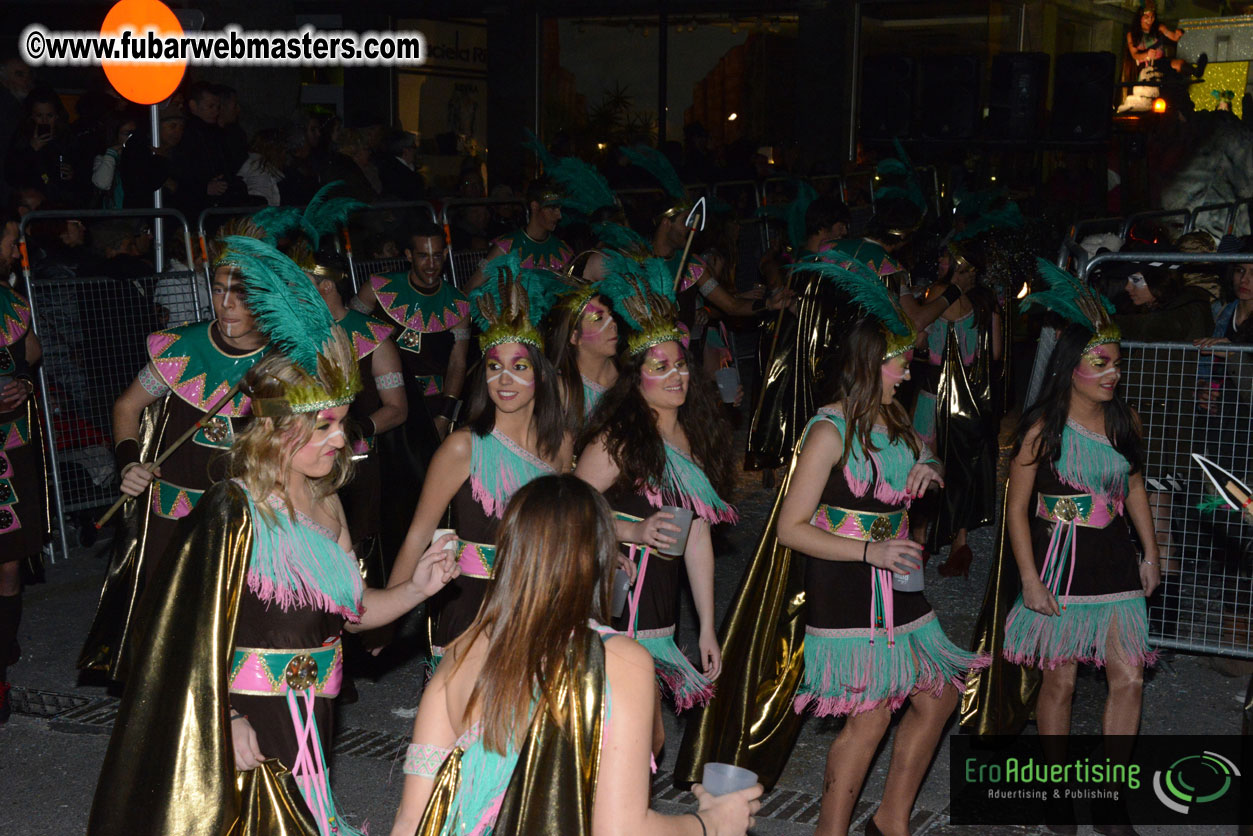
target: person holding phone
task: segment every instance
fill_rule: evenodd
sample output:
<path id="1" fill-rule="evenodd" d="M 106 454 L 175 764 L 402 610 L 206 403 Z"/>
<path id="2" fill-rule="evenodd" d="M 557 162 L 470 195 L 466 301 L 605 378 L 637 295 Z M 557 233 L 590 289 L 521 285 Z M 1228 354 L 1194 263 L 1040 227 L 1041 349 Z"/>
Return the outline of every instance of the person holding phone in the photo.
<path id="1" fill-rule="evenodd" d="M 16 135 L 14 144 L 9 150 L 5 163 L 5 176 L 15 188 L 33 187 L 43 192 L 49 203 L 70 206 L 79 204 L 78 172 L 72 162 L 73 150 L 69 142 L 67 113 L 56 91 L 49 87 L 40 87 L 32 91 L 25 100 L 26 120 Z"/>

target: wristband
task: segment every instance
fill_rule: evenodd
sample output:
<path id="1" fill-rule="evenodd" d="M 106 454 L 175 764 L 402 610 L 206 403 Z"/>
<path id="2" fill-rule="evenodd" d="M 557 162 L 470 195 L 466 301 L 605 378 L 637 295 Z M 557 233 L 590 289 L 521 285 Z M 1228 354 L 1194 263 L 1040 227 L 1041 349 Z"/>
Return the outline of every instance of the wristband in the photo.
<path id="1" fill-rule="evenodd" d="M 451 423 L 456 421 L 459 414 L 462 402 L 459 400 L 450 396 L 442 396 L 441 403 L 438 412 L 437 417 L 443 417 Z"/>
<path id="2" fill-rule="evenodd" d="M 688 815 L 695 817 L 700 824 L 702 836 L 708 836 L 707 828 L 703 820 L 698 813 L 694 812 L 689 812 Z"/>
<path id="3" fill-rule="evenodd" d="M 138 441 L 133 438 L 127 438 L 117 443 L 114 450 L 116 463 L 120 471 L 125 471 L 129 466 L 140 462 L 140 450 Z"/>
<path id="4" fill-rule="evenodd" d="M 950 305 L 954 304 L 956 302 L 962 297 L 963 293 L 959 287 L 950 284 L 940 296 Z"/>
<path id="5" fill-rule="evenodd" d="M 864 541 L 863 550 L 862 563 L 868 563 L 867 557 L 868 547 L 870 541 Z"/>
<path id="6" fill-rule="evenodd" d="M 1154 561 L 1144 560 L 1140 560 L 1141 565 L 1145 565 L 1154 566 L 1158 564 Z"/>

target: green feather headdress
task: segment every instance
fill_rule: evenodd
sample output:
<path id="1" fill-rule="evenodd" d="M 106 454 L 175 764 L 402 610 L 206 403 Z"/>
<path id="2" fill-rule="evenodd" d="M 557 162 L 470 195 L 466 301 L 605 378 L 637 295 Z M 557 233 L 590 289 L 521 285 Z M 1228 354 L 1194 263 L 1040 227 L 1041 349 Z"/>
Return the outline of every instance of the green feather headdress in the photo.
<path id="1" fill-rule="evenodd" d="M 1034 306 L 1042 307 L 1059 315 L 1068 321 L 1082 326 L 1093 333 L 1093 339 L 1084 347 L 1084 353 L 1099 345 L 1119 342 L 1121 338 L 1120 330 L 1111 318 L 1115 308 L 1110 301 L 1076 277 L 1064 271 L 1042 258 L 1037 258 L 1037 268 L 1048 289 L 1032 293 L 1021 300 L 1022 310 Z"/>
<path id="2" fill-rule="evenodd" d="M 315 411 L 349 403 L 361 387 L 359 369 L 346 334 L 337 325 L 325 303 L 300 267 L 271 244 L 247 236 L 229 236 L 222 241 L 227 249 L 220 262 L 236 269 L 247 292 L 247 307 L 271 344 L 289 358 L 302 373 L 300 383 L 286 386 L 284 398 L 254 404 L 254 414 L 266 416 Z"/>
<path id="3" fill-rule="evenodd" d="M 626 253 L 614 251 L 604 254 L 604 270 L 607 277 L 599 283 L 598 292 L 609 300 L 634 333 L 628 339 L 628 350 L 631 355 L 636 355 L 659 343 L 670 341 L 686 343 L 686 336 L 677 323 L 677 308 L 672 275 L 664 260 L 654 257 L 639 260 Z"/>
<path id="4" fill-rule="evenodd" d="M 886 177 L 893 178 L 896 182 L 882 186 L 874 191 L 874 200 L 880 201 L 903 199 L 912 203 L 925 215 L 928 209 L 926 199 L 916 171 L 906 152 L 898 139 L 894 139 L 894 145 L 897 156 L 883 159 L 876 165 L 876 173 L 881 178 Z"/>
<path id="5" fill-rule="evenodd" d="M 757 216 L 781 220 L 786 223 L 789 241 L 794 251 L 803 251 L 806 238 L 806 213 L 810 205 L 818 196 L 813 187 L 804 181 L 794 180 L 795 196 L 786 206 L 763 206 L 757 212 Z"/>
<path id="6" fill-rule="evenodd" d="M 879 321 L 884 331 L 887 342 L 887 350 L 883 359 L 887 360 L 902 354 L 913 348 L 917 336 L 913 324 L 883 280 L 874 270 L 856 260 L 833 262 L 819 255 L 806 257 L 791 268 L 795 272 L 816 272 L 847 293 L 866 313 Z"/>
<path id="7" fill-rule="evenodd" d="M 517 342 L 531 345 L 542 351 L 543 341 L 537 326 L 553 306 L 559 294 L 569 288 L 559 277 L 548 271 L 522 268 L 520 256 L 515 251 L 493 259 L 482 267 L 484 282 L 468 294 L 472 314 L 483 332 L 479 338 L 480 346 L 484 352 L 496 345 L 507 342 Z"/>
<path id="8" fill-rule="evenodd" d="M 974 192 L 961 192 L 955 195 L 954 214 L 966 220 L 964 228 L 953 235 L 953 240 L 958 241 L 974 238 L 986 231 L 1001 228 L 1021 228 L 1026 222 L 1016 202 L 1008 198 L 1008 192 L 1003 189 L 988 189 Z"/>
<path id="9" fill-rule="evenodd" d="M 693 204 L 680 178 L 668 159 L 658 150 L 642 145 L 638 145 L 631 147 L 622 147 L 621 150 L 631 163 L 642 168 L 655 178 L 662 188 L 675 203 L 663 214 L 668 217 L 691 208 Z"/>

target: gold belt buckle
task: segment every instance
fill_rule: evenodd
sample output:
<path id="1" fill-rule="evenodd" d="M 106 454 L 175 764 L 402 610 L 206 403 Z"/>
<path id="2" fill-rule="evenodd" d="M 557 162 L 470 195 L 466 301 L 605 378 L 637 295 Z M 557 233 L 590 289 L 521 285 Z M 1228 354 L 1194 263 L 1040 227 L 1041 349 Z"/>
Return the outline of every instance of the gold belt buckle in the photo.
<path id="1" fill-rule="evenodd" d="M 875 518 L 870 527 L 869 534 L 872 541 L 879 542 L 887 540 L 891 538 L 894 532 L 890 523 L 887 517 L 880 515 Z"/>
<path id="2" fill-rule="evenodd" d="M 1061 520 L 1067 522 L 1074 521 L 1079 515 L 1079 509 L 1077 504 L 1071 497 L 1063 497 L 1054 505 L 1054 514 Z"/>
<path id="3" fill-rule="evenodd" d="M 318 664 L 310 655 L 302 654 L 292 658 L 285 669 L 284 677 L 287 685 L 293 690 L 302 691 L 311 687 L 316 683 L 318 675 Z"/>

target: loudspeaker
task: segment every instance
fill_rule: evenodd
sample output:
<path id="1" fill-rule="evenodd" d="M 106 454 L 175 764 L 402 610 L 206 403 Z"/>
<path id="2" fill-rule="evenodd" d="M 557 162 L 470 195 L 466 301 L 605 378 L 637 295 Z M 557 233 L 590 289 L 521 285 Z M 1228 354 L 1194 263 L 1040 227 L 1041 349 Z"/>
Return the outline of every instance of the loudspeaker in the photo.
<path id="1" fill-rule="evenodd" d="M 1027 53 L 1002 53 L 995 56 L 992 63 L 989 91 L 987 132 L 990 137 L 1005 139 L 1037 139 L 1043 132 L 1049 65 L 1050 58 L 1046 53 L 1031 52 Z"/>
<path id="2" fill-rule="evenodd" d="M 1066 53 L 1059 56 L 1055 66 L 1053 103 L 1050 135 L 1052 139 L 1076 141 L 1105 139 L 1109 135 L 1114 104 L 1116 56 L 1108 52 Z"/>
<path id="3" fill-rule="evenodd" d="M 909 135 L 911 118 L 914 110 L 914 61 L 907 57 L 890 55 L 866 56 L 862 65 L 860 111 L 861 136 L 865 139 L 882 139 L 903 138 Z"/>
<path id="4" fill-rule="evenodd" d="M 975 56 L 924 57 L 920 70 L 920 106 L 921 118 L 920 133 L 923 138 L 930 139 L 957 140 L 974 138 L 980 119 L 980 80 L 981 60 Z"/>

